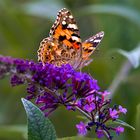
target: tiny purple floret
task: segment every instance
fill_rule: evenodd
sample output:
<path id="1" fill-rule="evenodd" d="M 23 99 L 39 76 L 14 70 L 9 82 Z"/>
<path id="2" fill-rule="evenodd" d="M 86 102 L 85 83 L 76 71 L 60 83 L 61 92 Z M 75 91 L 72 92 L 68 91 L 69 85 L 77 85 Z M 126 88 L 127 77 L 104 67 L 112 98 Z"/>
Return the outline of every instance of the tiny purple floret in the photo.
<path id="1" fill-rule="evenodd" d="M 98 138 L 102 138 L 104 135 L 104 134 L 103 130 L 98 130 L 96 133 Z"/>
<path id="2" fill-rule="evenodd" d="M 80 122 L 80 123 L 76 125 L 76 127 L 78 130 L 79 135 L 85 136 L 87 133 L 86 125 L 82 122 Z"/>
<path id="3" fill-rule="evenodd" d="M 123 106 L 119 105 L 119 111 L 122 113 L 126 114 L 127 113 L 127 109 L 122 107 Z"/>
<path id="4" fill-rule="evenodd" d="M 124 128 L 120 126 L 119 126 L 115 128 L 116 134 L 119 135 L 121 135 L 119 134 L 124 132 Z"/>
<path id="5" fill-rule="evenodd" d="M 111 118 L 116 119 L 120 116 L 118 116 L 118 111 L 114 109 L 113 111 L 111 107 L 109 110 Z"/>
<path id="6" fill-rule="evenodd" d="M 84 106 L 84 110 L 85 110 L 90 113 L 91 112 L 95 109 L 95 104 L 93 103 L 89 104 L 87 104 Z"/>

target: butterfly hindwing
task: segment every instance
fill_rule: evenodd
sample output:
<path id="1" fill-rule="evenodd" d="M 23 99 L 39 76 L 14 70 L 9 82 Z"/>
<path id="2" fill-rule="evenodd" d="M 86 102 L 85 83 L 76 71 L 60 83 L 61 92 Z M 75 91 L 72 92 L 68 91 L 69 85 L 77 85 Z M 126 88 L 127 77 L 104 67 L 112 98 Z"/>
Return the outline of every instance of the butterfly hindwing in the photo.
<path id="1" fill-rule="evenodd" d="M 86 40 L 82 43 L 82 57 L 86 59 L 87 58 L 93 53 L 101 41 L 104 35 L 104 32 L 102 31 L 100 32 Z"/>

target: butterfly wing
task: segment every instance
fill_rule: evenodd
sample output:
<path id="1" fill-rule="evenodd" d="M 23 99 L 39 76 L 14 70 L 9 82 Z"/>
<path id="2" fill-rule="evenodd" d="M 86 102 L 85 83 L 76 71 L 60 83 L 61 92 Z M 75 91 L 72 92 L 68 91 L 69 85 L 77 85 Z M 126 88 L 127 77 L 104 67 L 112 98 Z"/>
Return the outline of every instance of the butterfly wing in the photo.
<path id="1" fill-rule="evenodd" d="M 104 35 L 104 34 L 103 30 L 102 32 L 100 32 L 86 40 L 82 43 L 82 62 L 80 66 L 81 69 L 83 67 L 86 66 L 92 62 L 92 59 L 88 57 L 95 51 L 95 50 L 101 41 Z"/>
<path id="2" fill-rule="evenodd" d="M 78 65 L 77 63 L 80 58 L 81 58 L 82 53 L 81 41 L 79 31 L 74 18 L 70 12 L 70 11 L 65 8 L 64 8 L 60 10 L 57 15 L 57 18 L 52 27 L 49 34 L 50 37 L 46 38 L 41 42 L 39 51 L 38 52 L 38 58 L 44 63 L 48 62 L 59 66 L 63 64 L 69 63 L 73 66 L 76 67 L 73 65 Z"/>
<path id="3" fill-rule="evenodd" d="M 78 28 L 76 24 L 76 22 L 70 11 L 69 11 L 65 8 L 64 8 L 60 10 L 57 15 L 57 18 L 50 31 L 50 36 L 58 40 L 64 44 L 66 46 L 71 49 L 73 48 L 74 49 L 80 49 L 81 45 L 81 41 L 79 32 Z"/>
<path id="4" fill-rule="evenodd" d="M 60 10 L 57 15 L 57 18 L 50 31 L 50 37 L 43 39 L 44 40 L 40 43 L 40 47 L 38 51 L 38 59 L 43 62 L 43 64 L 47 63 L 52 63 L 58 66 L 60 66 L 63 64 L 69 63 L 70 64 L 76 69 L 82 67 L 89 62 L 88 59 L 89 56 L 93 53 L 97 46 L 100 42 L 103 37 L 104 33 L 102 32 L 101 32 L 90 38 L 82 43 L 81 42 L 79 31 L 74 18 L 70 12 L 65 8 L 64 8 Z"/>
<path id="5" fill-rule="evenodd" d="M 78 66 L 80 62 L 78 62 L 82 55 L 82 47 L 80 35 L 78 28 L 76 24 L 76 22 L 73 16 L 70 11 L 65 8 L 64 8 L 60 10 L 57 15 L 57 18 L 50 31 L 50 37 L 51 37 L 57 40 L 60 45 L 58 47 L 59 51 L 60 49 L 62 53 L 63 52 L 61 55 L 61 59 L 65 60 L 64 59 L 74 67 L 76 67 Z"/>
<path id="6" fill-rule="evenodd" d="M 104 35 L 104 32 L 102 31 L 100 32 L 86 40 L 82 43 L 82 57 L 83 59 L 87 59 L 95 50 L 101 41 Z"/>

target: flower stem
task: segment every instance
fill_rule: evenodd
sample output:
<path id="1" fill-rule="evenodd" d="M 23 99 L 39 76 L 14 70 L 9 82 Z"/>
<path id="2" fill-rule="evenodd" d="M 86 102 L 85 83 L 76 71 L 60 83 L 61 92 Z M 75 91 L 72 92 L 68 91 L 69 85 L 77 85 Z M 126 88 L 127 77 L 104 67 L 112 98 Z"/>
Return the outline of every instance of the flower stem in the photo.
<path id="1" fill-rule="evenodd" d="M 114 79 L 112 83 L 108 89 L 109 93 L 110 92 L 112 93 L 106 97 L 110 99 L 111 99 L 111 97 L 112 99 L 116 91 L 120 85 L 127 77 L 129 73 L 132 68 L 132 64 L 128 61 L 130 60 L 126 60 L 123 64 L 120 70 Z"/>
<path id="2" fill-rule="evenodd" d="M 80 108 L 77 106 L 76 107 L 76 108 L 79 112 L 85 116 L 90 120 L 92 120 L 92 117 Z"/>

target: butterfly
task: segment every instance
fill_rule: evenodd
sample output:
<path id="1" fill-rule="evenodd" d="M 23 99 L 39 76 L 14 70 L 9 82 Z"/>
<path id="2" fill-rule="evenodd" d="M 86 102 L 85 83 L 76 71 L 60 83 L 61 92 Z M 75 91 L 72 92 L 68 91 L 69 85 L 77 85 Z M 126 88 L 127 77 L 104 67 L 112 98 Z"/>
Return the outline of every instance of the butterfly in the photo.
<path id="1" fill-rule="evenodd" d="M 75 68 L 73 69 L 80 69 L 85 66 L 89 64 L 92 60 L 92 59 L 88 57 L 93 53 L 102 39 L 104 35 L 104 32 L 102 31 L 91 37 L 83 42 L 81 40 L 79 31 L 75 20 L 73 16 L 70 11 L 65 8 L 63 8 L 58 12 L 56 20 L 50 30 L 49 37 L 45 38 L 41 41 L 40 46 L 38 50 L 38 60 L 42 62 L 44 66 L 46 63 L 50 63 L 53 64 L 57 66 L 60 66 L 64 64 L 69 64 Z"/>

